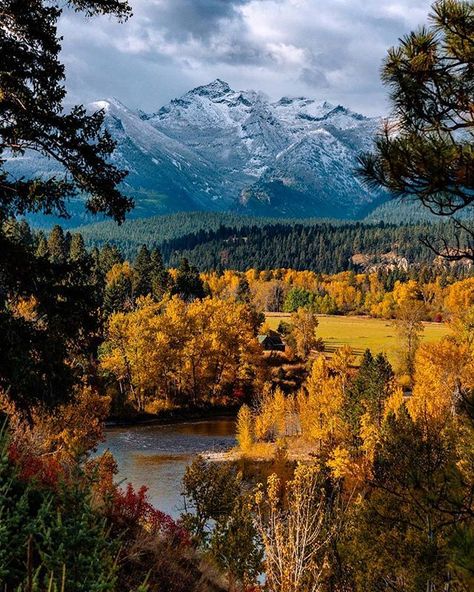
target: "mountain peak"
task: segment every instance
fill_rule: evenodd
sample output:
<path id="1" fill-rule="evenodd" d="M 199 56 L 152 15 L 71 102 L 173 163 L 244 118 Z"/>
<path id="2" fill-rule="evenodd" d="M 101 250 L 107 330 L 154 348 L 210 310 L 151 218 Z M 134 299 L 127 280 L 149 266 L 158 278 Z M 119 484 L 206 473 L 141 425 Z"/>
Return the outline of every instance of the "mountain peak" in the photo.
<path id="1" fill-rule="evenodd" d="M 226 82 L 218 78 L 206 85 L 199 86 L 190 91 L 189 95 L 190 94 L 198 95 L 203 96 L 207 96 L 211 98 L 216 98 L 229 93 L 233 91 L 227 82 Z"/>
<path id="2" fill-rule="evenodd" d="M 256 90 L 234 90 L 219 77 L 174 99 L 151 115 L 135 109 L 131 110 L 114 98 L 96 101 L 87 107 L 89 111 L 103 110 L 105 114 L 104 126 L 117 144 L 112 161 L 129 173 L 123 188 L 137 203 L 136 215 L 142 216 L 181 210 L 227 210 L 244 208 L 247 213 L 284 216 L 324 215 L 354 216 L 380 197 L 366 190 L 353 175 L 359 153 L 370 150 L 379 125 L 378 120 L 359 116 L 342 106 L 299 95 L 287 95 L 275 102 Z M 25 170 L 36 176 L 40 170 L 49 175 L 53 170 L 49 162 L 41 163 L 29 156 L 22 159 L 10 159 L 9 170 L 17 176 L 25 176 Z"/>
<path id="3" fill-rule="evenodd" d="M 129 111 L 128 107 L 125 106 L 121 101 L 114 97 L 110 97 L 105 99 L 95 101 L 89 104 L 90 111 L 96 111 L 101 110 L 108 114 L 112 110 Z"/>

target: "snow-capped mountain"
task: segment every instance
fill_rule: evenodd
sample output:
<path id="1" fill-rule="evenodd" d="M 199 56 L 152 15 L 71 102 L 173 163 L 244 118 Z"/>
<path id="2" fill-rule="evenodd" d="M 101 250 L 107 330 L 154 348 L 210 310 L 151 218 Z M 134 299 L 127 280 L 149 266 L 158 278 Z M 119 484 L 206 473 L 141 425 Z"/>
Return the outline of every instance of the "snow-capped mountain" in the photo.
<path id="1" fill-rule="evenodd" d="M 185 210 L 241 211 L 246 213 L 284 216 L 331 216 L 341 218 L 358 218 L 380 202 L 380 196 L 369 192 L 354 175 L 357 154 L 370 148 L 379 120 L 364 117 L 345 108 L 302 97 L 294 98 L 285 97 L 272 103 L 261 93 L 254 91 L 236 91 L 219 79 L 207 85 L 195 88 L 151 114 L 131 110 L 115 99 L 90 104 L 90 110 L 102 109 L 105 113 L 105 125 L 118 144 L 112 160 L 129 172 L 122 189 L 136 200 L 133 218 Z M 29 154 L 9 161 L 9 168 L 14 176 L 58 173 L 58 166 L 35 155 Z"/>

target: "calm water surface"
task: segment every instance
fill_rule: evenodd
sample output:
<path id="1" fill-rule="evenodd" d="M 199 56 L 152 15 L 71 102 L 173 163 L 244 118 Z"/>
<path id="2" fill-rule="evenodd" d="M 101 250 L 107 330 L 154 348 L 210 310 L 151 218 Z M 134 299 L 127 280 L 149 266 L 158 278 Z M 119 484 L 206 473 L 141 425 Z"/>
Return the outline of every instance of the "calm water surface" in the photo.
<path id="1" fill-rule="evenodd" d="M 117 460 L 119 471 L 119 480 L 125 480 L 124 484 L 131 482 L 136 488 L 146 484 L 149 488 L 150 501 L 161 510 L 177 517 L 182 509 L 181 482 L 186 467 L 197 454 L 209 451 L 219 451 L 231 448 L 235 443 L 234 431 L 236 422 L 232 419 L 227 418 L 168 425 L 139 426 L 129 427 L 114 427 L 106 430 L 106 441 L 100 448 L 99 452 L 109 449 Z"/>

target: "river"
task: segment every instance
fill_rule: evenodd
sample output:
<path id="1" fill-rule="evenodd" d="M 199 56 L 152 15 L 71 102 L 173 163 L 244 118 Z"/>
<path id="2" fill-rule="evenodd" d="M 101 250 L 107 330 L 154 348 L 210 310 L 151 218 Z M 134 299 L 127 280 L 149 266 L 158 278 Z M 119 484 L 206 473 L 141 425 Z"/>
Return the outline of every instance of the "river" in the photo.
<path id="1" fill-rule="evenodd" d="M 99 452 L 109 449 L 113 454 L 118 464 L 119 473 L 118 481 L 131 482 L 137 489 L 142 485 L 148 486 L 150 501 L 158 508 L 176 518 L 182 509 L 181 482 L 186 466 L 190 464 L 195 456 L 206 451 L 221 451 L 231 448 L 235 443 L 235 420 L 228 418 L 203 421 L 187 422 L 170 425 L 155 425 L 107 428 L 106 433 L 106 440 L 100 447 Z"/>

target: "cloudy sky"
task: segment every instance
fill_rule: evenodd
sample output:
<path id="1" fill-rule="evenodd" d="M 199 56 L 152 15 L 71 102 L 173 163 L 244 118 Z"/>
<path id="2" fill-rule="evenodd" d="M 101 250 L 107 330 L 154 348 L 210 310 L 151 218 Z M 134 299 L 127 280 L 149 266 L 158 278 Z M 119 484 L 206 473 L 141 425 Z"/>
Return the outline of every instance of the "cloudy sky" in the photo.
<path id="1" fill-rule="evenodd" d="M 64 35 L 63 58 L 67 66 L 67 84 L 72 100 L 84 102 L 114 96 L 132 108 L 154 111 L 171 99 L 198 85 L 205 84 L 216 78 L 226 80 L 233 88 L 262 90 L 272 98 L 303 95 L 342 104 L 367 114 L 386 113 L 385 91 L 379 81 L 380 66 L 387 48 L 396 43 L 399 37 L 425 22 L 431 0 L 131 0 L 135 15 L 124 25 L 109 18 L 86 19 L 71 13 L 63 15 L 60 32 Z"/>

